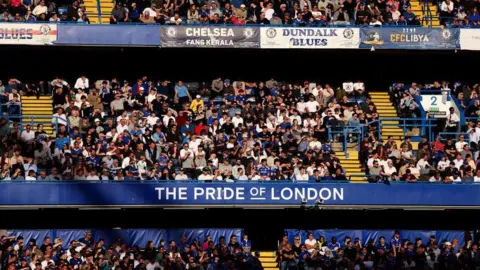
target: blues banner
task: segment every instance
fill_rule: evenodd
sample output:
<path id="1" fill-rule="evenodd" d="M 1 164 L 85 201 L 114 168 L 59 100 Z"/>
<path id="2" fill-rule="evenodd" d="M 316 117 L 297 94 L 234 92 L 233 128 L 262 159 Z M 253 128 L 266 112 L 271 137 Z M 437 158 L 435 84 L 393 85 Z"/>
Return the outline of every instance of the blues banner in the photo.
<path id="1" fill-rule="evenodd" d="M 332 27 L 324 28 L 311 28 L 289 27 L 265 27 L 261 29 L 261 48 L 281 48 L 304 49 L 358 49 L 360 42 L 360 32 L 359 28 L 336 28 Z"/>
<path id="2" fill-rule="evenodd" d="M 460 39 L 459 37 L 460 42 L 460 46 L 462 50 L 480 50 L 480 29 L 460 29 Z"/>
<path id="3" fill-rule="evenodd" d="M 40 23 L 38 24 L 34 23 L 0 23 L 0 45 L 8 44 L 25 45 L 52 45 L 57 39 L 57 24 L 49 23 Z"/>
<path id="4" fill-rule="evenodd" d="M 81 45 L 98 45 L 121 46 L 160 46 L 160 39 L 159 30 L 160 26 L 156 25 L 106 25 L 60 24 L 58 27 L 58 39 L 56 44 Z"/>
<path id="5" fill-rule="evenodd" d="M 160 28 L 161 34 L 161 47 L 191 47 L 214 48 L 260 48 L 260 30 L 256 27 L 239 27 L 217 26 L 166 26 Z"/>
<path id="6" fill-rule="evenodd" d="M 416 27 L 396 28 L 374 28 L 362 28 L 361 33 L 361 43 L 360 48 L 391 49 L 427 49 L 442 50 L 455 49 L 459 48 L 459 29 L 447 29 L 425 28 Z"/>
<path id="7" fill-rule="evenodd" d="M 272 183 L 198 183 L 188 182 L 182 183 L 126 182 L 120 183 L 110 182 L 104 183 L 98 182 L 24 183 L 11 183 L 1 182 L 0 187 L 2 191 L 0 198 L 0 207 L 13 206 L 46 206 L 71 205 L 86 206 L 90 205 L 123 206 L 213 206 L 223 207 L 227 205 L 252 206 L 299 206 L 304 199 L 308 205 L 314 205 L 320 199 L 325 206 L 343 205 L 362 206 L 468 206 L 480 207 L 480 185 L 476 184 L 443 185 L 429 184 L 355 184 L 351 183 L 343 184 L 324 184 L 292 183 L 288 184 Z"/>

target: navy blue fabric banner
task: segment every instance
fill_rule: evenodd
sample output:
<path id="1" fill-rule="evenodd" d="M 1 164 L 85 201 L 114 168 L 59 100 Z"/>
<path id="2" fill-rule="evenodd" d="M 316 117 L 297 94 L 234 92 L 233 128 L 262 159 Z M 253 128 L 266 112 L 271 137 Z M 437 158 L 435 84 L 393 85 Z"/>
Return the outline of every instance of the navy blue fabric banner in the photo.
<path id="1" fill-rule="evenodd" d="M 58 24 L 57 39 L 56 44 L 75 45 L 102 45 L 125 46 L 160 46 L 160 25 L 86 25 Z"/>
<path id="2" fill-rule="evenodd" d="M 381 28 L 376 27 L 372 28 L 362 28 L 361 33 L 361 41 L 360 48 L 372 48 L 372 46 L 376 49 L 422 49 L 449 50 L 459 48 L 459 35 L 460 31 L 456 29 L 420 28 L 421 27 L 405 27 Z"/>
<path id="3" fill-rule="evenodd" d="M 158 246 L 161 240 L 165 240 L 166 243 L 172 239 L 178 244 L 183 235 L 186 236 L 188 243 L 192 243 L 195 239 L 199 239 L 202 244 L 208 234 L 216 244 L 222 235 L 228 240 L 234 234 L 238 239 L 242 239 L 243 229 L 237 228 L 221 229 L 213 228 L 208 229 L 200 228 L 189 228 L 187 229 L 119 229 L 115 230 L 99 229 L 94 229 L 90 230 L 84 229 L 77 229 L 73 230 L 69 229 L 47 230 L 7 230 L 8 236 L 23 236 L 25 240 L 34 239 L 39 246 L 47 236 L 53 239 L 57 237 L 61 238 L 68 248 L 72 240 L 78 240 L 84 237 L 86 232 L 90 231 L 95 242 L 104 239 L 106 244 L 113 244 L 118 237 L 125 243 L 131 246 L 137 245 L 141 247 L 145 247 L 148 241 L 153 241 L 154 245 Z"/>
<path id="4" fill-rule="evenodd" d="M 290 242 L 293 242 L 295 236 L 300 236 L 302 244 L 307 237 L 309 232 L 313 233 L 315 238 L 317 239 L 321 236 L 325 237 L 328 242 L 331 242 L 331 237 L 336 237 L 339 243 L 343 244 L 345 237 L 349 236 L 353 240 L 357 237 L 364 245 L 372 238 L 377 244 L 379 239 L 382 236 L 386 238 L 387 244 L 394 234 L 394 230 L 354 230 L 332 229 L 305 230 L 291 229 L 284 230 L 288 236 Z M 414 242 L 416 238 L 421 238 L 423 243 L 427 243 L 431 235 L 434 235 L 439 242 L 446 240 L 452 242 L 453 239 L 458 239 L 460 246 L 463 246 L 465 242 L 465 231 L 449 231 L 441 230 L 443 231 L 427 230 L 400 230 L 400 239 L 407 239 Z"/>
<path id="5" fill-rule="evenodd" d="M 177 48 L 186 47 L 209 48 L 260 48 L 260 29 L 257 27 L 247 27 L 212 26 L 191 25 L 189 26 L 165 26 L 161 27 L 161 43 L 162 47 L 170 47 Z"/>
<path id="6" fill-rule="evenodd" d="M 23 182 L 11 183 L 1 182 L 0 187 L 3 193 L 0 197 L 0 207 L 21 205 L 25 206 L 90 205 L 125 206 L 174 206 L 197 205 L 211 206 L 238 205 L 273 205 L 300 206 L 303 197 L 307 200 L 307 205 L 314 205 L 316 201 L 320 199 L 324 200 L 324 205 L 362 205 L 387 206 L 392 205 L 405 206 L 480 206 L 480 184 L 455 184 L 457 185 L 420 183 L 414 184 L 356 184 L 352 183 L 336 184 L 308 184 L 292 183 L 288 184 L 272 183 L 238 183 L 233 184 L 219 183 L 153 183 L 131 182 L 110 183 L 74 182 L 47 183 L 37 182 L 31 183 Z M 17 194 L 26 194 L 21 196 Z"/>

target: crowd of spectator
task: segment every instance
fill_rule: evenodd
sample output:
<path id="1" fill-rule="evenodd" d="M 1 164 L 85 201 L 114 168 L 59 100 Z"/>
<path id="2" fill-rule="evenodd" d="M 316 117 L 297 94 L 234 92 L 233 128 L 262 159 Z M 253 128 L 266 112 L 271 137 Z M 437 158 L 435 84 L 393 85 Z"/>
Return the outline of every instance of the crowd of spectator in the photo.
<path id="1" fill-rule="evenodd" d="M 480 16 L 478 12 L 478 8 L 480 7 L 476 1 L 445 0 L 438 2 L 438 12 L 440 16 L 440 24 L 448 26 L 455 28 L 466 28 L 477 27 L 480 23 Z"/>
<path id="2" fill-rule="evenodd" d="M 409 0 L 327 0 L 273 1 L 269 0 L 259 1 L 235 0 L 230 1 L 222 0 L 212 0 L 200 2 L 183 0 L 129 1 L 117 1 L 111 15 L 111 23 L 128 22 L 156 23 L 173 25 L 188 24 L 243 24 L 312 26 L 345 25 L 395 26 L 420 25 L 420 18 L 412 12 Z"/>
<path id="3" fill-rule="evenodd" d="M 439 95 L 449 94 L 457 97 L 467 116 L 475 116 L 474 120 L 467 122 L 466 126 L 461 126 L 459 113 L 452 107 L 448 108 L 445 116 L 427 124 L 434 125 L 433 129 L 437 135 L 433 141 L 429 141 L 429 136 L 424 136 L 418 144 L 418 149 L 413 149 L 411 140 L 408 136 L 400 142 L 389 135 L 387 142 L 380 140 L 378 142 L 366 137 L 361 145 L 361 158 L 370 174 L 379 176 L 370 180 L 375 181 L 380 180 L 416 182 L 418 180 L 427 180 L 434 183 L 439 182 L 449 183 L 456 182 L 480 182 L 480 172 L 478 168 L 480 163 L 478 145 L 480 133 L 480 122 L 476 119 L 479 115 L 477 95 L 478 85 L 471 87 L 456 82 L 451 89 L 448 83 L 436 81 L 432 84 L 421 85 L 414 82 L 408 87 L 400 83 L 393 86 L 389 92 L 391 101 L 397 109 L 399 115 L 403 118 L 420 118 L 419 106 L 413 98 L 420 94 L 419 89 L 437 90 Z M 439 132 L 444 132 L 444 136 L 438 136 Z M 465 94 L 471 99 L 464 99 Z"/>
<path id="4" fill-rule="evenodd" d="M 295 236 L 293 244 L 289 242 L 288 236 L 284 236 L 278 247 L 279 262 L 281 270 L 290 269 L 403 269 L 417 269 L 421 270 L 434 269 L 475 269 L 479 264 L 479 256 L 478 243 L 467 240 L 464 246 L 460 246 L 458 240 L 454 239 L 450 241 L 442 239 L 437 239 L 433 234 L 427 243 L 422 243 L 421 238 L 411 239 L 403 239 L 398 231 L 389 240 L 382 235 L 377 242 L 372 239 L 363 244 L 358 238 L 353 239 L 347 235 L 341 242 L 334 237 L 329 241 L 322 236 L 315 240 L 313 233 L 309 233 L 307 239 L 303 239 L 299 236 Z"/>
<path id="5" fill-rule="evenodd" d="M 204 239 L 196 239 L 191 243 L 187 242 L 187 238 L 183 235 L 180 242 L 160 240 L 159 246 L 155 246 L 152 241 L 148 241 L 145 247 L 129 246 L 119 238 L 115 243 L 107 243 L 101 238 L 97 243 L 93 240 L 91 232 L 87 232 L 84 238 L 65 243 L 59 238 L 51 239 L 47 237 L 41 242 L 37 243 L 37 239 L 25 239 L 21 236 L 2 236 L 0 240 L 0 264 L 2 269 L 14 270 L 18 269 L 25 270 L 65 270 L 69 269 L 90 270 L 171 270 L 229 269 L 250 270 L 263 270 L 258 251 L 252 254 L 251 249 L 251 242 L 245 234 L 241 240 L 233 235 L 227 240 L 224 236 L 220 236 L 218 243 L 214 243 L 209 235 Z"/>
<path id="6" fill-rule="evenodd" d="M 83 75 L 73 85 L 60 78 L 41 84 L 28 84 L 12 78 L 5 87 L 0 87 L 4 99 L 17 98 L 19 94 L 33 96 L 42 94 L 50 88 L 53 92 L 53 106 L 52 125 L 55 130 L 54 134 L 48 134 L 41 123 L 36 126 L 0 121 L 1 154 L 0 165 L 2 180 L 177 180 L 196 179 L 205 181 L 292 180 L 300 181 L 346 180 L 345 172 L 334 150 L 335 136 L 329 136 L 329 130 L 343 130 L 344 126 L 366 125 L 379 117 L 375 105 L 371 101 L 362 82 L 347 82 L 334 90 L 329 84 L 321 84 L 313 82 L 291 83 L 270 79 L 264 82 L 238 81 L 232 82 L 228 79 L 217 78 L 208 83 L 189 83 L 164 81 L 153 81 L 144 77 L 133 83 L 116 79 L 91 82 Z M 372 137 L 378 124 L 373 123 L 367 126 Z"/>
<path id="7" fill-rule="evenodd" d="M 76 0 L 69 4 L 66 8 L 58 6 L 56 0 L 2 0 L 0 3 L 0 22 L 58 22 L 77 22 L 90 23 L 86 13 L 86 8 L 82 0 Z"/>

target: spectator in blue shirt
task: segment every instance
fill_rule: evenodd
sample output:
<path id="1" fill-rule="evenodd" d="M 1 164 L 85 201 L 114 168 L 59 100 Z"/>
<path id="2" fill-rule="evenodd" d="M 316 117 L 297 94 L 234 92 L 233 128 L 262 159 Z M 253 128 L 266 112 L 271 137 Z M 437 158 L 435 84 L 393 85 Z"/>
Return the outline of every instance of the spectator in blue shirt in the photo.
<path id="1" fill-rule="evenodd" d="M 328 248 L 332 251 L 336 251 L 336 250 L 341 248 L 340 243 L 337 242 L 337 238 L 336 237 L 332 237 L 331 240 L 332 241 L 328 244 Z"/>
<path id="2" fill-rule="evenodd" d="M 474 7 L 472 12 L 469 16 L 468 14 L 468 18 L 471 22 L 475 23 L 478 23 L 480 20 L 480 14 L 478 12 L 477 7 Z"/>
<path id="3" fill-rule="evenodd" d="M 72 257 L 69 262 L 70 265 L 74 267 L 77 266 L 79 267 L 83 262 L 81 258 L 80 257 L 80 253 L 78 252 L 74 252 L 72 255 Z"/>
<path id="4" fill-rule="evenodd" d="M 406 21 L 404 16 L 402 14 L 397 22 L 397 25 L 400 26 L 405 26 L 407 25 L 407 21 Z"/>
<path id="5" fill-rule="evenodd" d="M 89 231 L 87 231 L 85 235 L 86 236 L 80 239 L 79 238 L 79 242 L 85 244 L 86 247 L 92 247 L 94 243 L 92 236 L 92 233 Z"/>
<path id="6" fill-rule="evenodd" d="M 131 5 L 130 11 L 129 11 L 128 15 L 131 22 L 139 22 L 140 17 L 141 13 L 141 11 L 137 6 L 135 2 L 134 1 Z"/>
<path id="7" fill-rule="evenodd" d="M 307 24 L 305 20 L 304 21 L 303 16 L 301 12 L 298 12 L 296 17 L 293 21 L 293 25 L 296 26 L 306 26 Z"/>
<path id="8" fill-rule="evenodd" d="M 70 140 L 66 137 L 64 137 L 64 134 L 60 133 L 59 132 L 57 140 L 56 141 L 57 148 L 61 150 L 62 149 L 64 145 L 70 145 Z"/>
<path id="9" fill-rule="evenodd" d="M 376 250 L 381 250 L 385 251 L 389 250 L 389 247 L 385 240 L 385 238 L 386 237 L 382 236 L 379 238 L 379 242 L 376 247 L 378 249 Z"/>
<path id="10" fill-rule="evenodd" d="M 400 233 L 399 231 L 395 231 L 395 233 L 392 237 L 390 243 L 392 248 L 396 248 L 396 249 L 401 246 L 402 241 L 401 241 L 400 237 Z"/>
<path id="11" fill-rule="evenodd" d="M 175 98 L 178 99 L 180 104 L 184 104 L 187 103 L 192 100 L 191 96 L 186 86 L 184 86 L 182 81 L 178 81 L 177 85 L 175 87 Z"/>

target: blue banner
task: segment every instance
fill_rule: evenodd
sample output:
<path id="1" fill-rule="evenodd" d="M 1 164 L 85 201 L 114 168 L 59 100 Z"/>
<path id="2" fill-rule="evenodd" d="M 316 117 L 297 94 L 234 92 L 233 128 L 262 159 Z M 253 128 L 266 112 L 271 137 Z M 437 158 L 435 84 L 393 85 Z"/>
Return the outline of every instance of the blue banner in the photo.
<path id="1" fill-rule="evenodd" d="M 240 240 L 243 234 L 243 229 L 237 228 L 222 229 L 214 228 L 207 229 L 201 228 L 186 228 L 184 229 L 90 229 L 61 229 L 39 230 L 8 230 L 6 235 L 18 237 L 21 236 L 28 241 L 31 239 L 36 239 L 37 246 L 42 244 L 45 237 L 49 237 L 53 240 L 57 237 L 61 238 L 66 248 L 70 247 L 71 240 L 78 240 L 84 237 L 87 231 L 91 231 L 93 240 L 96 242 L 103 238 L 107 245 L 115 243 L 116 239 L 119 238 L 125 243 L 131 246 L 137 245 L 143 249 L 148 241 L 152 241 L 157 248 L 163 239 L 166 243 L 172 239 L 178 244 L 183 236 L 186 236 L 187 243 L 191 243 L 198 238 L 202 244 L 207 235 L 211 236 L 213 242 L 218 243 L 221 236 L 224 236 L 228 240 L 233 234 Z"/>
<path id="2" fill-rule="evenodd" d="M 391 49 L 418 49 L 423 50 L 427 49 L 442 50 L 449 50 L 459 48 L 459 35 L 460 31 L 457 29 L 441 29 L 433 28 L 407 27 L 403 28 L 399 27 L 393 28 L 362 28 L 361 35 L 361 41 L 360 48 Z"/>
<path id="3" fill-rule="evenodd" d="M 308 205 L 314 206 L 317 200 L 321 200 L 325 206 L 351 205 L 356 206 L 471 206 L 480 207 L 480 185 L 474 184 L 459 184 L 455 185 L 439 184 L 356 184 L 352 183 L 338 184 L 310 184 L 250 183 L 238 183 L 233 184 L 219 183 L 144 183 L 140 182 L 120 183 L 65 182 L 61 183 L 8 183 L 2 182 L 1 186 L 0 207 L 21 205 L 29 207 L 42 206 L 74 205 L 83 206 L 91 205 L 104 206 L 186 206 L 190 205 L 211 206 L 239 205 L 250 206 L 266 205 L 287 206 L 300 206 L 302 199 L 306 199 Z"/>
<path id="4" fill-rule="evenodd" d="M 344 238 L 348 236 L 353 240 L 357 238 L 365 245 L 368 241 L 372 239 L 377 243 L 378 243 L 380 237 L 385 237 L 387 244 L 394 234 L 395 230 L 354 230 L 332 229 L 301 230 L 295 229 L 288 229 L 284 232 L 288 235 L 289 241 L 293 243 L 294 237 L 299 236 L 302 243 L 307 239 L 309 232 L 313 233 L 315 238 L 317 239 L 321 236 L 325 237 L 330 244 L 332 237 L 336 237 L 338 243 L 343 244 L 344 242 Z M 437 241 L 441 242 L 445 240 L 452 242 L 454 238 L 459 241 L 459 247 L 463 246 L 465 243 L 465 231 L 447 231 L 425 230 L 400 230 L 400 239 L 407 239 L 414 243 L 416 238 L 420 238 L 423 244 L 427 243 L 432 235 L 436 237 Z"/>
<path id="5" fill-rule="evenodd" d="M 56 44 L 73 45 L 102 45 L 125 46 L 160 46 L 160 25 L 86 25 L 62 24 L 58 24 L 57 39 Z"/>

